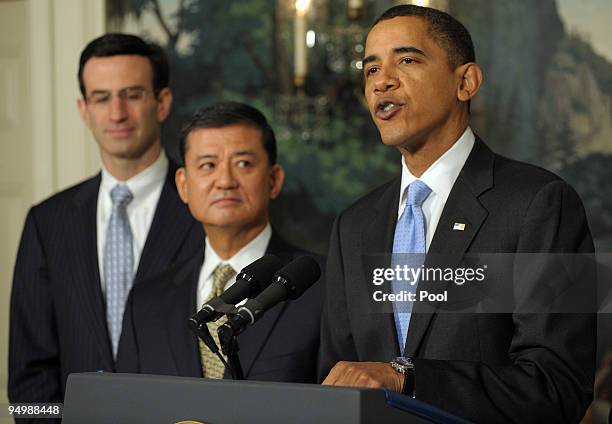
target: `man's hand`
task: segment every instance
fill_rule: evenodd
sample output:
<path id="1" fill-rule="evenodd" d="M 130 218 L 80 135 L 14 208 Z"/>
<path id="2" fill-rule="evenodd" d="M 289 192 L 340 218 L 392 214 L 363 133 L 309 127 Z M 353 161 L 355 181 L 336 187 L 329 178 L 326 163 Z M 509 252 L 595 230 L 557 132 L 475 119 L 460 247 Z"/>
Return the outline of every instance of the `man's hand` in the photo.
<path id="1" fill-rule="evenodd" d="M 327 385 L 372 388 L 380 388 L 385 387 L 397 392 L 401 392 L 404 380 L 404 375 L 394 370 L 389 363 L 369 362 L 353 362 L 339 361 L 332 369 L 322 384 Z"/>

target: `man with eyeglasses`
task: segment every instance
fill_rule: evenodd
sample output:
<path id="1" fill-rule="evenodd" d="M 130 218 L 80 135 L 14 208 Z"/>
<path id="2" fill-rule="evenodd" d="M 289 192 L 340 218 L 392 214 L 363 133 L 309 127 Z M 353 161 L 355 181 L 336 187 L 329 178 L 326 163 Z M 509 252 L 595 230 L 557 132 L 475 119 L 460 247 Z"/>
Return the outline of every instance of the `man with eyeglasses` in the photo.
<path id="1" fill-rule="evenodd" d="M 132 286 L 190 256 L 203 244 L 203 231 L 180 200 L 174 182 L 175 166 L 169 162 L 161 147 L 160 126 L 171 110 L 172 95 L 168 86 L 169 72 L 168 61 L 162 49 L 133 35 L 108 34 L 91 41 L 81 53 L 78 75 L 82 97 L 77 103 L 84 122 L 91 131 L 99 147 L 102 167 L 99 174 L 59 193 L 32 208 L 27 217 L 15 267 L 11 302 L 8 394 L 11 402 L 62 402 L 68 373 L 88 371 L 113 371 L 120 337 L 125 302 Z"/>

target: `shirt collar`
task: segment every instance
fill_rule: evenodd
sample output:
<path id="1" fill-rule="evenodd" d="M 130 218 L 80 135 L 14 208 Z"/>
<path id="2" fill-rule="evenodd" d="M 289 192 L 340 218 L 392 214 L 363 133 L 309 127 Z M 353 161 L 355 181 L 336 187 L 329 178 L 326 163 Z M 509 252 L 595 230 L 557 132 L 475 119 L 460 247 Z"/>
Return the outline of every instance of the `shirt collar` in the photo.
<path id="1" fill-rule="evenodd" d="M 403 158 L 401 159 L 402 169 L 402 173 L 400 190 L 400 205 L 404 204 L 406 200 L 407 192 L 406 188 L 415 180 L 419 179 L 429 186 L 434 193 L 445 203 L 456 180 L 475 143 L 475 137 L 469 125 L 459 139 L 422 174 L 420 178 L 415 177 L 409 170 Z"/>
<path id="2" fill-rule="evenodd" d="M 154 163 L 136 175 L 126 181 L 121 182 L 114 178 L 106 168 L 102 164 L 101 181 L 101 188 L 104 192 L 109 193 L 115 185 L 121 183 L 127 185 L 133 196 L 135 202 L 139 202 L 148 193 L 152 192 L 155 187 L 163 183 L 167 174 L 169 166 L 168 160 L 165 154 L 162 150 L 159 156 Z"/>
<path id="3" fill-rule="evenodd" d="M 272 234 L 271 226 L 268 222 L 266 227 L 252 240 L 248 244 L 244 246 L 233 256 L 227 260 L 222 260 L 214 250 L 210 244 L 208 238 L 205 239 L 205 257 L 203 266 L 201 272 L 206 279 L 210 278 L 213 272 L 218 265 L 222 263 L 228 263 L 238 273 L 242 269 L 256 260 L 264 256 Z"/>

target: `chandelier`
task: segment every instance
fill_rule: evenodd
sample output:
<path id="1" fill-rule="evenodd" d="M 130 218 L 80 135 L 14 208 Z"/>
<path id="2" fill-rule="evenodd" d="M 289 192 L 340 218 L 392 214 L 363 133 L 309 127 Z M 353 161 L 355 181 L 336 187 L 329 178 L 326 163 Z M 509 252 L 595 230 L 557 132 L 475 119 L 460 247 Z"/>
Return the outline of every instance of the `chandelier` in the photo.
<path id="1" fill-rule="evenodd" d="M 291 138 L 305 142 L 324 143 L 328 138 L 328 131 L 330 119 L 330 109 L 337 104 L 338 96 L 348 91 L 365 106 L 362 90 L 362 60 L 365 48 L 365 38 L 372 22 L 385 9 L 394 5 L 411 3 L 417 5 L 434 7 L 444 10 L 448 8 L 448 0 L 389 1 L 379 11 L 382 2 L 359 0 L 280 0 L 283 4 L 285 13 L 289 16 L 293 30 L 291 34 L 293 58 L 293 92 L 278 95 L 274 107 L 275 123 L 282 138 Z M 309 76 L 313 68 L 323 69 L 342 89 L 322 91 L 318 86 L 308 86 Z"/>

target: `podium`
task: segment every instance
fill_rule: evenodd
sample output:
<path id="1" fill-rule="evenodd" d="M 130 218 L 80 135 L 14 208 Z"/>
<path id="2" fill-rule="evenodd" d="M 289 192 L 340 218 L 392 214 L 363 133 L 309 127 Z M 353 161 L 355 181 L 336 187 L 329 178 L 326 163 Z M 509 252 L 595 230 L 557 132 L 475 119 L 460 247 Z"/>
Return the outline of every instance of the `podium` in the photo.
<path id="1" fill-rule="evenodd" d="M 182 421 L 212 424 L 226 424 L 259 423 L 272 424 L 329 423 L 340 424 L 377 423 L 465 423 L 467 422 L 417 400 L 385 390 L 330 387 L 311 384 L 279 383 L 251 381 L 215 380 L 154 375 L 101 373 L 71 374 L 68 378 L 62 422 L 66 424 L 99 423 L 178 423 Z"/>

